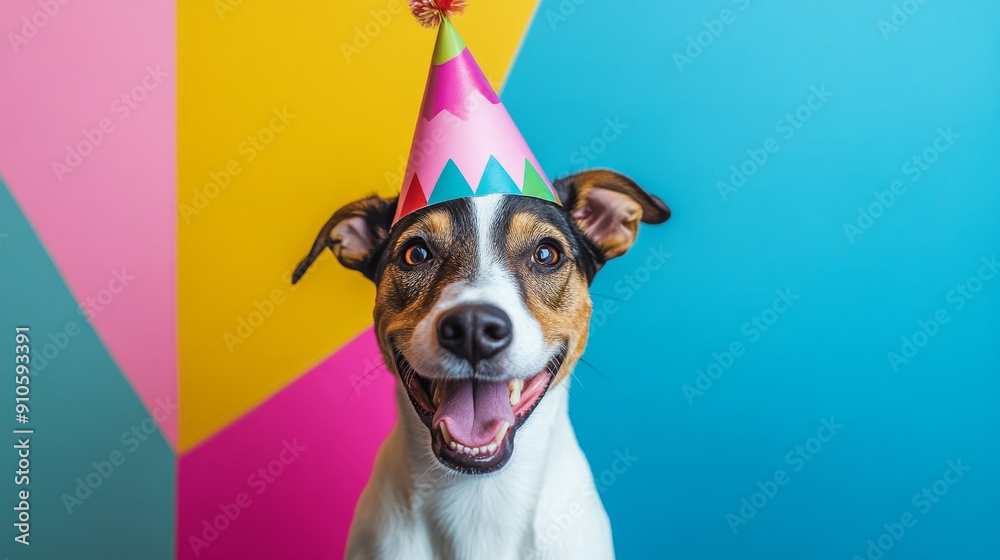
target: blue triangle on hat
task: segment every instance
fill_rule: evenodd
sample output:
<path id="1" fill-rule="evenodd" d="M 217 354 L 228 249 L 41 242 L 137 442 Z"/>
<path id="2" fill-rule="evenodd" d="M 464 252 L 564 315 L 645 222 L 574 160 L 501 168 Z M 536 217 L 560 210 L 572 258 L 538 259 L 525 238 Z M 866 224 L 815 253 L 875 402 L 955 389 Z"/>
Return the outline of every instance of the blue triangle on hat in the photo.
<path id="1" fill-rule="evenodd" d="M 439 202 L 460 198 L 472 197 L 474 194 L 471 187 L 457 167 L 453 160 L 449 159 L 437 181 L 428 200 L 428 204 L 435 204 Z"/>
<path id="2" fill-rule="evenodd" d="M 522 194 L 514 181 L 494 156 L 490 156 L 477 190 L 475 195 L 480 196 L 488 194 Z"/>

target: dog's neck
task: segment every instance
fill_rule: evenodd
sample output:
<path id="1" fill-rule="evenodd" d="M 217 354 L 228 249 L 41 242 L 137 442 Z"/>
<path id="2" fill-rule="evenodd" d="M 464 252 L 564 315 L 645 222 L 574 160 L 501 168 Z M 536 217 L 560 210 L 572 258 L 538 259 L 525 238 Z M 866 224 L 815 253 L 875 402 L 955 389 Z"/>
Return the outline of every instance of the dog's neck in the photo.
<path id="1" fill-rule="evenodd" d="M 442 557 L 482 558 L 533 536 L 530 532 L 540 499 L 553 474 L 574 458 L 579 449 L 568 415 L 568 377 L 559 384 L 550 388 L 535 410 L 515 434 L 514 451 L 507 465 L 497 472 L 484 475 L 464 475 L 451 470 L 441 464 L 430 450 L 430 437 L 426 427 L 417 416 L 404 390 L 398 385 L 397 397 L 400 421 L 397 427 L 405 452 L 405 462 L 408 473 L 408 504 L 414 518 L 424 520 L 437 545 L 452 547 L 482 546 L 483 555 L 471 554 L 470 550 L 453 550 L 454 554 Z"/>

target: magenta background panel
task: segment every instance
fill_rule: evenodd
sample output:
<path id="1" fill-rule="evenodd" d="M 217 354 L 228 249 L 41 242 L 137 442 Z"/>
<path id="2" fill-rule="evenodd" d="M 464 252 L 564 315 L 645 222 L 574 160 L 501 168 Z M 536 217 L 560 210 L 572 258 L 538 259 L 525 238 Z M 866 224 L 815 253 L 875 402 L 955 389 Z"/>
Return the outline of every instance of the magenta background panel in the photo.
<path id="1" fill-rule="evenodd" d="M 385 368 L 372 331 L 368 330 L 316 367 L 221 432 L 181 457 L 179 468 L 178 558 L 224 560 L 248 558 L 341 558 L 355 504 L 369 476 L 378 449 L 395 422 L 394 375 Z"/>

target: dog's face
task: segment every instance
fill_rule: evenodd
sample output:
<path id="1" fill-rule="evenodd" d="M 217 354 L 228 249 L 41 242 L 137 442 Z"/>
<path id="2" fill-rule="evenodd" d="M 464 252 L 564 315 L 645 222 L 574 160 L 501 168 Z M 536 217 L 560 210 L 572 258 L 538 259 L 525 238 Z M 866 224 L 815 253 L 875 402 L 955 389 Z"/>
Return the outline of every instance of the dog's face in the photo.
<path id="1" fill-rule="evenodd" d="M 296 282 L 324 248 L 329 248 L 346 267 L 359 270 L 376 283 L 375 331 L 387 364 L 393 364 L 415 411 L 430 431 L 432 452 L 446 466 L 471 475 L 499 470 L 512 456 L 516 432 L 554 384 L 569 374 L 585 348 L 591 311 L 588 285 L 606 260 L 622 254 L 634 243 L 639 222 L 662 223 L 671 213 L 663 203 L 620 174 L 604 170 L 584 172 L 555 182 L 563 207 L 529 197 L 498 195 L 448 201 L 407 215 L 390 229 L 396 201 L 372 197 L 350 204 L 333 215 L 321 231 L 311 251 L 292 276 Z"/>

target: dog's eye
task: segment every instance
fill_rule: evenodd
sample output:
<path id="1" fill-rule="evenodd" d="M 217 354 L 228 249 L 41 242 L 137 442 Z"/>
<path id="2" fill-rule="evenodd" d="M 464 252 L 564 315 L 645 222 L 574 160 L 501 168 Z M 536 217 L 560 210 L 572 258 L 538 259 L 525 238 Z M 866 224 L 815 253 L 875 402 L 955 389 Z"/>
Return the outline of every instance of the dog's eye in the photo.
<path id="1" fill-rule="evenodd" d="M 559 262 L 560 255 L 557 249 L 549 243 L 541 243 L 536 248 L 532 259 L 537 263 L 544 266 L 552 266 Z"/>
<path id="2" fill-rule="evenodd" d="M 404 260 L 407 265 L 412 266 L 418 265 L 423 263 L 430 259 L 430 253 L 428 248 L 422 243 L 419 242 L 407 248 L 404 253 Z"/>

